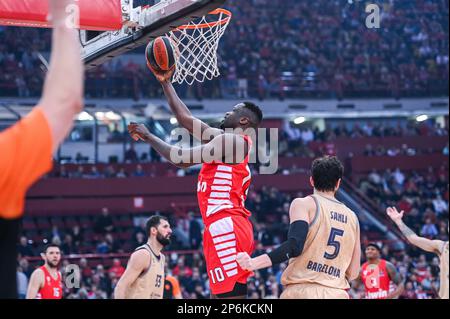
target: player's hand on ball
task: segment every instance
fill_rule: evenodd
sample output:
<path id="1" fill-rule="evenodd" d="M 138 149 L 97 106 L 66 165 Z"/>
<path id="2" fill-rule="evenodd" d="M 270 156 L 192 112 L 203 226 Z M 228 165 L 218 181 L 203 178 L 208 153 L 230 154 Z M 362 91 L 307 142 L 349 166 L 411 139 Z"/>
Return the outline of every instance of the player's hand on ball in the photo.
<path id="1" fill-rule="evenodd" d="M 241 268 L 245 270 L 252 270 L 252 258 L 247 254 L 249 253 L 242 252 L 240 253 L 238 253 L 236 259 Z"/>
<path id="2" fill-rule="evenodd" d="M 388 216 L 396 223 L 400 222 L 402 220 L 404 213 L 404 211 L 398 212 L 398 210 L 394 207 L 388 207 L 386 210 Z"/>
<path id="3" fill-rule="evenodd" d="M 151 134 L 145 125 L 132 122 L 128 125 L 128 131 L 130 135 L 133 139 L 137 141 L 138 140 L 146 141 L 149 137 Z"/>
<path id="4" fill-rule="evenodd" d="M 175 71 L 176 67 L 175 65 L 170 69 L 167 71 L 155 70 L 157 69 L 153 68 L 149 63 L 148 66 L 149 68 L 155 76 L 159 82 L 169 82 L 171 79 Z"/>

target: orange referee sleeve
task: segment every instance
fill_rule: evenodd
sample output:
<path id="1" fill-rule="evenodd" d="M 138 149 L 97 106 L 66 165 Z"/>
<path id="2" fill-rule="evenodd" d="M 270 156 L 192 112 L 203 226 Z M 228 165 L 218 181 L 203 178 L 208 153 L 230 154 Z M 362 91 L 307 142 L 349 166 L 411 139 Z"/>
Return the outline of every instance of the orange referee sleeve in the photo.
<path id="1" fill-rule="evenodd" d="M 174 277 L 170 276 L 167 276 L 167 280 L 171 282 L 173 287 L 173 297 L 181 292 L 178 280 Z"/>
<path id="2" fill-rule="evenodd" d="M 21 217 L 23 212 L 26 193 L 29 187 L 52 168 L 52 134 L 47 120 L 44 114 L 40 108 L 36 107 L 27 116 L 10 128 L 0 134 L 0 218 L 9 219 L 13 219 Z"/>

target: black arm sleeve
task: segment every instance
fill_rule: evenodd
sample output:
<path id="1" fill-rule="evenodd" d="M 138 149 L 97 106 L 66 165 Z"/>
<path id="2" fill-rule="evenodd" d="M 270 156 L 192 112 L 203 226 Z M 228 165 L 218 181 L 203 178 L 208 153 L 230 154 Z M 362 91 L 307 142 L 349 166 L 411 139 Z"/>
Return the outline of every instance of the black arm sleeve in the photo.
<path id="1" fill-rule="evenodd" d="M 303 251 L 304 246 L 308 232 L 309 228 L 309 224 L 307 222 L 299 220 L 301 221 L 296 221 L 291 224 L 289 229 L 287 241 L 282 244 L 271 252 L 268 255 L 272 262 L 272 266 L 286 261 L 291 258 L 298 257 Z"/>

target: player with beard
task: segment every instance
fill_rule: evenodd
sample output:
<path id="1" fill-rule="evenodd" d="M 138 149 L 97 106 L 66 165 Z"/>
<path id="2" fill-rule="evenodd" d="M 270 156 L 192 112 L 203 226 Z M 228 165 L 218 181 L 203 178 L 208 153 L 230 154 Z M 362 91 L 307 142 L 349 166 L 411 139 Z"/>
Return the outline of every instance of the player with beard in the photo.
<path id="1" fill-rule="evenodd" d="M 41 256 L 44 260 L 45 264 L 34 271 L 31 276 L 26 298 L 29 299 L 62 299 L 63 295 L 62 286 L 62 278 L 61 273 L 57 270 L 61 259 L 61 252 L 58 245 L 51 244 L 46 246 L 44 250 L 41 254 Z"/>
<path id="2" fill-rule="evenodd" d="M 146 230 L 149 238 L 147 243 L 137 248 L 131 256 L 126 269 L 116 286 L 114 294 L 114 299 L 162 299 L 164 290 L 164 280 L 165 258 L 161 251 L 166 246 L 170 244 L 170 239 L 172 232 L 168 220 L 162 216 L 156 215 L 149 218 L 146 224 Z"/>
<path id="3" fill-rule="evenodd" d="M 404 283 L 401 275 L 393 264 L 381 258 L 381 248 L 375 243 L 369 243 L 366 247 L 365 252 L 367 261 L 361 266 L 360 278 L 356 280 L 356 285 L 358 285 L 359 281 L 364 284 L 365 288 L 366 299 L 396 299 L 404 292 Z M 396 289 L 392 290 L 391 289 L 392 282 L 396 285 Z"/>

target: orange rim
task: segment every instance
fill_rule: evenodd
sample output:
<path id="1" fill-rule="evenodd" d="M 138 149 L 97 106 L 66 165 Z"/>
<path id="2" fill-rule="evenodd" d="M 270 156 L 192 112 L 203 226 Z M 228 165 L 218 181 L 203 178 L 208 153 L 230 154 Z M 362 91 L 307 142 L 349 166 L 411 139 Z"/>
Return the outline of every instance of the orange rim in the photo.
<path id="1" fill-rule="evenodd" d="M 206 23 L 195 25 L 183 25 L 175 29 L 175 31 L 178 30 L 189 30 L 201 28 L 212 28 L 218 25 L 223 25 L 229 22 L 232 16 L 232 14 L 229 10 L 219 8 L 207 14 L 210 15 L 216 15 L 223 14 L 227 15 L 227 17 L 222 19 L 222 20 L 215 22 Z"/>

